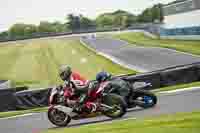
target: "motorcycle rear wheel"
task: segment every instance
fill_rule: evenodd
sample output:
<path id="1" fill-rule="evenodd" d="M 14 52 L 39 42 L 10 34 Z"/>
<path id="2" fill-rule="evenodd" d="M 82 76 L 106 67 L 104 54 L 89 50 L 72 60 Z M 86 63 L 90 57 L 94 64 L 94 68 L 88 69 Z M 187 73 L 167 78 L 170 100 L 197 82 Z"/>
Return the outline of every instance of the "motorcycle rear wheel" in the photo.
<path id="1" fill-rule="evenodd" d="M 109 94 L 103 97 L 103 104 L 107 105 L 113 108 L 114 109 L 111 109 L 101 112 L 108 117 L 113 118 L 119 118 L 126 114 L 127 110 L 127 105 L 123 98 L 121 96 L 114 94 Z"/>

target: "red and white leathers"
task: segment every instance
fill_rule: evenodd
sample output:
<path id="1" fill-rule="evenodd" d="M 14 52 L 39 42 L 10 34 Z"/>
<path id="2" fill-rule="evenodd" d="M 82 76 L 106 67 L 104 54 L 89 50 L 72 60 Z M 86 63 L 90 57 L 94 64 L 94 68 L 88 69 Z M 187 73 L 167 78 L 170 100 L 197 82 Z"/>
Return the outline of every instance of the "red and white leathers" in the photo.
<path id="1" fill-rule="evenodd" d="M 88 80 L 84 77 L 80 75 L 80 74 L 76 72 L 72 72 L 71 76 L 70 77 L 70 81 L 74 83 L 76 87 L 79 87 L 77 88 L 82 87 L 83 87 L 87 85 L 88 84 Z M 68 85 L 68 81 L 65 81 L 64 83 L 64 87 L 67 83 Z"/>
<path id="2" fill-rule="evenodd" d="M 72 95 L 76 92 L 78 91 L 82 92 L 82 91 L 86 92 L 85 91 L 87 92 L 87 88 L 85 88 L 87 85 L 89 81 L 84 77 L 80 75 L 80 74 L 76 72 L 72 72 L 71 76 L 70 77 L 70 81 L 74 83 L 76 87 L 76 91 L 73 89 L 72 90 Z M 77 102 L 72 100 L 66 99 L 68 105 L 71 106 L 75 105 L 76 103 Z M 68 81 L 65 81 L 64 86 L 65 89 L 65 85 L 68 84 Z"/>
<path id="3" fill-rule="evenodd" d="M 70 79 L 70 81 L 72 81 L 77 87 L 81 86 L 79 87 L 86 86 L 88 82 L 88 80 L 84 77 L 80 75 L 80 74 L 76 72 L 72 72 Z"/>
<path id="4" fill-rule="evenodd" d="M 76 90 L 80 91 L 79 90 L 81 91 L 83 87 L 85 90 L 85 88 L 87 85 L 89 81 L 84 77 L 80 75 L 80 74 L 76 72 L 72 72 L 70 77 L 70 81 L 73 82 L 76 87 Z M 63 86 L 65 89 L 66 85 L 68 85 L 68 81 L 65 81 Z"/>

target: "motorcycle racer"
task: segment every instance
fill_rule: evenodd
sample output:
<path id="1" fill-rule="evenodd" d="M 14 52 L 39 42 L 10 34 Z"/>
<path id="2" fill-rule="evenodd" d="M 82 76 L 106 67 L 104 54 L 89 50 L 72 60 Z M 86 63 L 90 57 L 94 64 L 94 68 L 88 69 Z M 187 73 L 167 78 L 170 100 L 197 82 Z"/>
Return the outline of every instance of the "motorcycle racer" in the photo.
<path id="1" fill-rule="evenodd" d="M 74 85 L 72 86 L 74 95 L 76 94 L 80 95 L 80 99 L 78 103 L 72 100 L 66 99 L 67 100 L 66 102 L 69 106 L 73 106 L 78 110 L 80 111 L 83 107 L 85 101 L 86 101 L 88 93 L 89 90 L 93 88 L 93 87 L 86 78 L 82 76 L 78 73 L 73 71 L 72 70 L 70 66 L 64 65 L 65 66 L 61 66 L 59 70 L 59 74 L 60 78 L 64 81 L 64 85 L 60 87 L 63 89 L 65 89 L 67 85 L 71 83 Z"/>
<path id="2" fill-rule="evenodd" d="M 109 92 L 118 94 L 123 97 L 125 101 L 129 101 L 127 100 L 129 97 L 129 96 L 131 89 L 127 83 L 128 82 L 126 82 L 123 80 L 119 78 L 113 79 L 111 81 L 112 75 L 110 73 L 103 71 L 101 72 L 100 72 L 96 75 L 96 79 L 99 83 L 103 82 L 108 81 L 108 83 L 105 90 L 107 91 L 105 92 L 109 91 Z"/>

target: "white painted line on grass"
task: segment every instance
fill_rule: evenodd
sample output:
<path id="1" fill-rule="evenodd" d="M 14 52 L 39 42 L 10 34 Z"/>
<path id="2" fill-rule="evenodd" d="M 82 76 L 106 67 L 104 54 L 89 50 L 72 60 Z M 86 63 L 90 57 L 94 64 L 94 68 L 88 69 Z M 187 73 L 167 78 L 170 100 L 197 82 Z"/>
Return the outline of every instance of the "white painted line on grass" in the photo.
<path id="1" fill-rule="evenodd" d="M 179 92 L 190 91 L 194 90 L 198 90 L 199 89 L 200 91 L 200 86 L 198 87 L 192 87 L 188 88 L 178 89 L 169 91 L 157 92 L 160 94 L 166 94 Z"/>

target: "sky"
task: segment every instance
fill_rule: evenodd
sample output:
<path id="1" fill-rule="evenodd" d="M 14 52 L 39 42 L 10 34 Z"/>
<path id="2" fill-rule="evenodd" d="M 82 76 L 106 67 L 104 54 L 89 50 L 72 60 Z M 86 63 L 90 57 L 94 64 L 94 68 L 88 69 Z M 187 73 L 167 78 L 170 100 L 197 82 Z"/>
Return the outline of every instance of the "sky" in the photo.
<path id="1" fill-rule="evenodd" d="M 65 22 L 66 15 L 71 13 L 80 14 L 80 13 L 88 17 L 93 19 L 102 13 L 115 11 L 119 9 L 123 10 L 128 11 L 135 14 L 141 13 L 145 8 L 150 7 L 154 4 L 158 3 L 162 3 L 166 4 L 175 0 L 0 0 L 0 31 L 2 31 L 6 30 L 12 25 L 16 23 L 39 24 L 40 21 L 51 21 L 49 22 L 58 21 Z"/>

